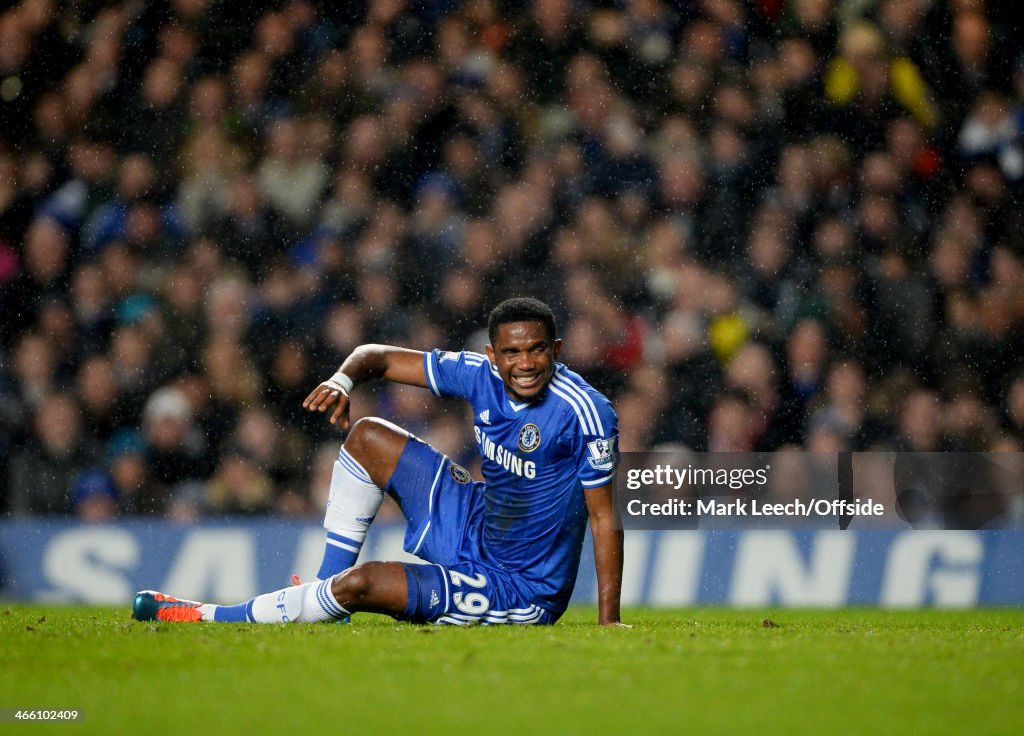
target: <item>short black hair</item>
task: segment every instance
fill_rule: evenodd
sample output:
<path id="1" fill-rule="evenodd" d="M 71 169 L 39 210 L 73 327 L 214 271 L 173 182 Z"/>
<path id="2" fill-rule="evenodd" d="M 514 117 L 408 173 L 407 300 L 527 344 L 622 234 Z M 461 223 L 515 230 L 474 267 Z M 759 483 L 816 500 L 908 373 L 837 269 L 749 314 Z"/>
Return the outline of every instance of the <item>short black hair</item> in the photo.
<path id="1" fill-rule="evenodd" d="M 555 341 L 557 333 L 554 314 L 549 306 L 538 299 L 527 297 L 509 298 L 497 305 L 490 313 L 488 323 L 488 334 L 491 344 L 495 342 L 498 329 L 502 324 L 517 322 L 538 321 L 543 323 L 548 333 L 548 339 Z"/>

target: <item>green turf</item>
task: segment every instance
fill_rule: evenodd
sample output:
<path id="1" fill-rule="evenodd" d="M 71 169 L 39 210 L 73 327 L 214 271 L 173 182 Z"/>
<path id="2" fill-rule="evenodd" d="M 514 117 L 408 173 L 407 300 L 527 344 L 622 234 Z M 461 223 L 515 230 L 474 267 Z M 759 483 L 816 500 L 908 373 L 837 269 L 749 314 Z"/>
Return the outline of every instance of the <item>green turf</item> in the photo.
<path id="1" fill-rule="evenodd" d="M 629 612 L 633 630 L 603 630 L 593 625 L 594 611 L 572 610 L 556 627 L 463 629 L 401 625 L 381 617 L 358 615 L 352 624 L 272 626 L 151 624 L 128 621 L 126 610 L 12 606 L 0 607 L 0 707 L 83 708 L 86 720 L 78 724 L 3 724 L 0 732 L 24 733 L 381 734 L 637 734 L 1004 734 L 1024 732 L 1024 611 L 927 612 L 831 611 L 731 611 L 715 609 Z"/>

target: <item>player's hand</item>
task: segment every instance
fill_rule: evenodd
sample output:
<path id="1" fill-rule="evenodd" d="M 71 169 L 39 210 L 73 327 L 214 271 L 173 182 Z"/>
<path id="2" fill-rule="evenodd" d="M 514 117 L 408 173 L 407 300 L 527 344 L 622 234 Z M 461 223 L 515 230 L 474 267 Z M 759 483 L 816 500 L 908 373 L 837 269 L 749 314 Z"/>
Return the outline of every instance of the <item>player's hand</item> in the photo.
<path id="1" fill-rule="evenodd" d="M 312 391 L 303 402 L 303 408 L 312 411 L 325 412 L 333 406 L 334 408 L 329 420 L 333 424 L 340 424 L 341 430 L 347 430 L 349 426 L 349 412 L 350 404 L 349 397 L 343 388 L 331 381 L 325 381 Z"/>

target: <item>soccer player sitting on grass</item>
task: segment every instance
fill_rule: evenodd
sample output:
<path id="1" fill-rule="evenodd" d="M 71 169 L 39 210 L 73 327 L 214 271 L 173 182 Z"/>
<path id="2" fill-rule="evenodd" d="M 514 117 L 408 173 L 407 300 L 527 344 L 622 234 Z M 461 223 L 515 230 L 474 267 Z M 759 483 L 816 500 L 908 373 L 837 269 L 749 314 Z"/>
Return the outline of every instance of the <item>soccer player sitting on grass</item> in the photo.
<path id="1" fill-rule="evenodd" d="M 456 624 L 552 624 L 564 613 L 574 586 L 588 517 L 591 525 L 598 582 L 600 624 L 621 626 L 619 606 L 623 552 L 622 532 L 615 528 L 612 485 L 617 459 L 617 419 L 609 401 L 557 360 L 561 346 L 550 307 L 535 299 L 517 298 L 500 303 L 489 316 L 487 354 L 419 351 L 370 344 L 354 350 L 331 379 L 319 385 L 303 402 L 308 411 L 331 412 L 330 421 L 348 429 L 349 394 L 355 385 L 376 378 L 428 388 L 439 396 L 459 396 L 471 402 L 485 483 L 473 481 L 467 470 L 399 427 L 378 418 L 362 418 L 352 426 L 336 460 L 324 523 L 328 535 L 318 580 L 258 596 L 240 605 L 222 606 L 181 600 L 149 590 L 136 594 L 132 617 L 142 620 L 282 623 L 341 620 L 356 612 L 380 613 L 411 621 Z M 393 496 L 408 520 L 404 549 L 431 564 L 384 562 L 355 563 L 367 531 L 387 491 Z"/>

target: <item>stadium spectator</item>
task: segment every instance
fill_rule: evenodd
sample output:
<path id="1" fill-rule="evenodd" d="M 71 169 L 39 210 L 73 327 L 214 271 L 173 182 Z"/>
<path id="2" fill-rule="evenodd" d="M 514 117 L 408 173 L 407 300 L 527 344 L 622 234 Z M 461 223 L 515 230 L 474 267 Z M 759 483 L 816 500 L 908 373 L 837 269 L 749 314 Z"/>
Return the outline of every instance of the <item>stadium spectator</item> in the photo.
<path id="1" fill-rule="evenodd" d="M 104 470 L 92 469 L 84 472 L 75 480 L 74 489 L 74 511 L 77 518 L 85 523 L 93 523 L 109 521 L 118 517 L 118 499 L 116 486 L 108 473 Z"/>
<path id="2" fill-rule="evenodd" d="M 237 445 L 230 444 L 219 453 L 219 462 L 212 475 L 206 483 L 203 510 L 207 513 L 229 515 L 265 514 L 273 508 L 274 485 L 270 475 L 263 470 L 252 456 Z"/>
<path id="3" fill-rule="evenodd" d="M 133 429 L 121 429 L 106 443 L 106 468 L 113 481 L 119 508 L 121 514 L 142 514 L 162 510 L 164 501 L 160 496 L 160 490 L 153 481 L 147 461 L 147 446 L 142 433 Z"/>
<path id="4" fill-rule="evenodd" d="M 95 465 L 98 458 L 98 449 L 82 431 L 79 405 L 71 394 L 52 391 L 32 414 L 32 433 L 29 439 L 11 455 L 9 471 L 8 497 L 9 509 L 15 516 L 38 515 L 70 515 L 74 508 L 73 486 L 76 478 L 86 469 Z"/>
<path id="5" fill-rule="evenodd" d="M 830 126 L 845 139 L 854 141 L 865 150 L 872 150 L 882 145 L 886 123 L 901 112 L 909 112 L 923 128 L 932 129 L 937 125 L 938 114 L 926 81 L 921 71 L 912 59 L 886 48 L 885 38 L 873 24 L 858 20 L 844 30 L 839 41 L 839 53 L 830 63 L 824 84 L 827 102 L 836 108 L 835 122 Z"/>
<path id="6" fill-rule="evenodd" d="M 828 359 L 827 335 L 823 326 L 818 320 L 807 318 L 801 320 L 795 325 L 786 342 L 785 372 L 782 391 L 783 402 L 794 413 L 794 440 L 802 442 L 805 438 L 806 420 L 810 407 L 824 390 L 825 370 Z"/>
<path id="7" fill-rule="evenodd" d="M 869 429 L 866 425 L 867 408 L 866 404 L 868 387 L 862 366 L 854 360 L 839 360 L 828 367 L 825 382 L 823 404 L 809 417 L 809 428 L 812 433 L 823 427 L 837 436 L 851 450 L 862 450 L 867 448 L 872 438 L 868 435 Z"/>
<path id="8" fill-rule="evenodd" d="M 1001 176 L 1007 184 L 1018 185 L 1024 177 L 1024 119 L 1019 108 L 1013 107 L 1003 95 L 993 91 L 985 91 L 978 97 L 964 122 L 959 135 L 959 151 L 962 157 L 969 162 L 985 159 L 997 162 Z"/>
<path id="9" fill-rule="evenodd" d="M 147 452 L 147 461 L 153 480 L 158 486 L 158 495 L 152 499 L 155 511 L 163 512 L 176 494 L 182 492 L 190 482 L 199 481 L 208 475 L 208 458 L 207 435 L 200 431 L 194 419 L 194 411 L 185 394 L 178 388 L 166 386 L 155 390 L 146 401 L 143 413 L 143 422 Z"/>
<path id="10" fill-rule="evenodd" d="M 312 151 L 302 150 L 308 147 L 309 128 L 293 119 L 283 118 L 274 122 L 266 136 L 266 154 L 258 170 L 258 180 L 263 194 L 272 208 L 298 231 L 309 224 L 315 218 L 315 210 L 327 185 L 329 174 L 325 164 Z"/>
<path id="11" fill-rule="evenodd" d="M 936 452 L 942 450 L 942 432 L 941 419 L 943 412 L 942 402 L 937 393 L 926 389 L 919 388 L 912 391 L 904 400 L 898 414 L 897 434 L 895 440 L 898 449 L 919 452 Z"/>
<path id="12" fill-rule="evenodd" d="M 117 378 L 114 365 L 106 355 L 94 354 L 85 359 L 77 373 L 76 392 L 80 400 L 85 427 L 90 436 L 98 443 L 106 443 L 119 430 L 127 427 L 130 420 L 128 407 L 124 406 L 121 392 L 117 384 Z"/>

